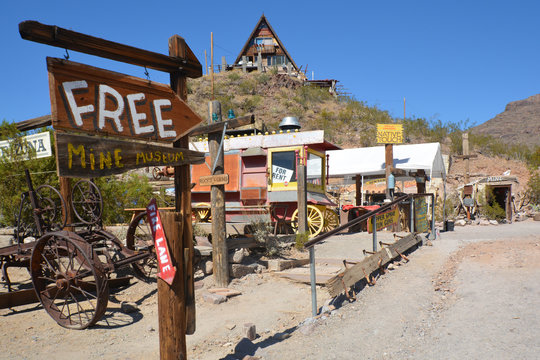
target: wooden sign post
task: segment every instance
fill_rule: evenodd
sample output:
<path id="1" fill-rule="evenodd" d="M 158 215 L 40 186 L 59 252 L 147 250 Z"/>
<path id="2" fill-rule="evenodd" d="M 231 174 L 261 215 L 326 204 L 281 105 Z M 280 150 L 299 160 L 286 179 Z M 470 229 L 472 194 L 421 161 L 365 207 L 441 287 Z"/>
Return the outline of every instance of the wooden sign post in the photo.
<path id="1" fill-rule="evenodd" d="M 153 161 L 175 165 L 175 196 L 177 213 L 162 213 L 163 229 L 170 246 L 169 265 L 177 267 L 175 275 L 167 277 L 168 282 L 158 280 L 158 307 L 160 331 L 160 359 L 187 359 L 185 335 L 195 332 L 195 314 L 193 268 L 193 250 L 191 216 L 190 169 L 189 163 L 201 155 L 189 151 L 187 134 L 202 121 L 185 103 L 187 96 L 186 77 L 202 77 L 202 66 L 182 38 L 176 35 L 169 39 L 169 56 L 144 50 L 33 21 L 26 21 L 19 24 L 19 32 L 24 39 L 138 65 L 170 73 L 171 87 L 140 79 L 59 59 L 48 59 L 53 126 L 64 131 L 92 133 L 94 138 L 73 134 L 57 134 L 57 145 L 64 163 L 59 166 L 59 172 L 66 176 L 81 176 L 89 173 L 96 176 L 137 167 L 146 161 L 148 165 Z M 164 147 L 134 142 L 133 146 L 127 141 L 99 138 L 106 135 L 149 141 L 172 143 L 174 147 Z M 66 185 L 61 176 L 60 183 Z"/>
<path id="2" fill-rule="evenodd" d="M 225 189 L 224 184 L 215 184 L 211 186 L 211 203 L 212 225 L 212 241 L 213 249 L 212 253 L 213 263 L 213 271 L 215 282 L 218 287 L 227 287 L 229 283 L 229 274 L 228 253 L 225 212 Z M 224 150 L 223 137 L 224 133 L 215 131 L 208 134 L 211 171 L 211 176 L 224 176 Z M 217 122 L 218 123 L 222 121 L 221 105 L 219 101 L 213 100 L 208 103 L 209 116 L 208 121 L 209 124 Z"/>
<path id="3" fill-rule="evenodd" d="M 385 144 L 385 164 L 386 192 L 386 198 L 391 199 L 390 191 L 388 185 L 388 179 L 393 167 L 393 144 L 398 144 L 403 142 L 403 126 L 400 124 L 377 124 L 377 132 L 376 137 L 377 143 Z"/>

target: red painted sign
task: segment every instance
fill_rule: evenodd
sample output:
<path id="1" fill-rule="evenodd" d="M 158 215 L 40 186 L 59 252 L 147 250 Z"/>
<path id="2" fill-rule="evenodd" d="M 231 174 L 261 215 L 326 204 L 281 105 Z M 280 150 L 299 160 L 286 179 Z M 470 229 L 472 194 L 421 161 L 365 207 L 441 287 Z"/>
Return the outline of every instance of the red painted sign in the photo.
<path id="1" fill-rule="evenodd" d="M 176 272 L 176 268 L 172 263 L 164 231 L 155 199 L 152 199 L 147 207 L 147 216 L 152 232 L 153 238 L 154 238 L 156 254 L 160 270 L 158 276 L 170 285 L 172 285 Z"/>

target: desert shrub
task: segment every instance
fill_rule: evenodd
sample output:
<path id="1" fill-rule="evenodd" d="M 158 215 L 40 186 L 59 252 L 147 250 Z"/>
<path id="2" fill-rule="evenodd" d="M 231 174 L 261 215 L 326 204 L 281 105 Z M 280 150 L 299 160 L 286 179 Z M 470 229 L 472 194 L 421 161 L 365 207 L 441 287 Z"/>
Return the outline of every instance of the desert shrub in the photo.
<path id="1" fill-rule="evenodd" d="M 24 169 L 28 169 L 31 175 L 31 178 L 34 189 L 43 184 L 48 184 L 58 189 L 58 178 L 56 174 L 55 150 L 53 145 L 53 156 L 39 159 L 35 159 L 35 154 L 29 154 L 30 159 L 26 160 L 20 155 L 16 155 L 16 147 L 22 144 L 22 137 L 26 135 L 48 131 L 51 138 L 51 143 L 54 144 L 51 129 L 41 129 L 33 131 L 19 132 L 14 125 L 3 121 L 0 127 L 0 139 L 5 140 L 12 139 L 10 148 L 3 149 L 4 157 L 0 156 L 0 223 L 4 226 L 10 226 L 15 224 L 22 193 L 28 191 Z"/>
<path id="2" fill-rule="evenodd" d="M 495 201 L 494 202 L 495 197 L 491 189 L 487 188 L 485 190 L 485 195 L 479 197 L 479 202 L 481 214 L 488 219 L 501 220 L 506 218 L 506 213 L 504 209 Z"/>
<path id="3" fill-rule="evenodd" d="M 278 238 L 272 234 L 272 227 L 270 223 L 259 219 L 251 220 L 249 226 L 253 234 L 254 238 L 261 247 L 265 249 L 265 255 L 269 257 L 274 257 L 280 255 L 280 250 Z"/>
<path id="4" fill-rule="evenodd" d="M 242 102 L 240 106 L 245 112 L 253 112 L 262 102 L 262 97 L 258 95 L 252 95 L 254 96 L 249 96 L 245 98 Z"/>
<path id="5" fill-rule="evenodd" d="M 538 171 L 532 171 L 527 186 L 526 190 L 525 195 L 528 199 L 529 203 L 536 205 L 540 205 L 540 172 Z"/>
<path id="6" fill-rule="evenodd" d="M 141 175 L 136 173 L 131 173 L 120 179 L 112 176 L 99 178 L 95 181 L 103 197 L 103 223 L 107 225 L 118 223 L 125 223 L 129 222 L 132 214 L 123 210 L 126 208 L 134 208 L 138 207 L 143 208 L 147 206 L 153 196 L 152 189 L 147 177 Z M 157 206 L 162 206 L 159 201 Z"/>
<path id="7" fill-rule="evenodd" d="M 263 85 L 267 83 L 270 79 L 270 77 L 268 74 L 264 73 L 260 73 L 255 76 L 255 78 L 257 83 Z"/>
<path id="8" fill-rule="evenodd" d="M 333 96 L 325 89 L 314 86 L 303 86 L 296 89 L 296 94 L 293 99 L 300 104 L 305 108 L 309 107 L 313 104 L 315 104 L 330 100 L 333 100 Z"/>
<path id="9" fill-rule="evenodd" d="M 245 79 L 238 84 L 238 88 L 240 93 L 246 95 L 253 95 L 256 93 L 257 89 L 257 83 L 253 77 L 250 77 Z"/>
<path id="10" fill-rule="evenodd" d="M 235 82 L 233 81 L 238 81 L 241 77 L 241 76 L 238 72 L 234 71 L 230 72 L 229 72 L 227 76 L 229 80 Z"/>

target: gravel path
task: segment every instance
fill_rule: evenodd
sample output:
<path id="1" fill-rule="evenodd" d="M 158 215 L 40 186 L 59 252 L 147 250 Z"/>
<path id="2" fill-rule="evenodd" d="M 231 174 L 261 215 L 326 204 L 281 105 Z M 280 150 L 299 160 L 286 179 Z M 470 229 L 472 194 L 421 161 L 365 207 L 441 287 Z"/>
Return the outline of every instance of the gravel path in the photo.
<path id="1" fill-rule="evenodd" d="M 279 359 L 511 359 L 537 359 L 540 355 L 540 277 L 540 222 L 527 221 L 510 225 L 456 228 L 454 232 L 443 233 L 431 246 L 425 246 L 409 255 L 411 261 L 380 277 L 375 286 L 364 288 L 357 296 L 357 301 L 351 303 L 345 302 L 343 306 L 313 322 L 309 320 L 295 328 L 290 328 L 290 338 L 279 341 L 274 338 L 255 341 L 256 350 L 254 354 L 266 360 Z M 249 348 L 245 342 L 237 347 L 237 353 L 225 359 L 241 359 Z"/>
<path id="2" fill-rule="evenodd" d="M 211 284 L 211 278 L 206 278 L 203 289 L 197 290 L 197 332 L 187 338 L 189 360 L 243 359 L 249 354 L 261 360 L 290 359 L 538 359 L 540 352 L 540 242 L 540 223 L 530 220 L 509 225 L 456 227 L 454 232 L 441 233 L 431 246 L 424 246 L 408 255 L 410 262 L 401 264 L 378 278 L 376 285 L 358 289 L 355 302 L 350 302 L 343 297 L 335 301 L 336 309 L 316 319 L 310 318 L 310 299 L 309 286 L 278 278 L 270 273 L 254 274 L 232 282 L 230 287 L 242 291 L 241 295 L 219 305 L 204 302 L 201 295 Z M 87 359 L 159 359 L 156 284 L 136 283 L 111 296 L 106 317 L 94 327 L 83 331 L 66 330 L 56 325 L 39 305 L 0 310 L 0 359 L 70 359 L 81 356 Z M 361 249 L 371 250 L 371 236 L 361 233 L 334 236 L 316 247 L 317 258 L 361 258 Z M 242 337 L 242 327 L 247 321 L 257 325 L 258 338 L 252 342 Z M 138 312 L 126 314 L 119 310 L 122 300 L 136 303 Z M 318 305 L 323 306 L 328 297 L 323 289 L 318 289 Z M 380 233 L 379 241 L 391 239 L 392 234 Z"/>

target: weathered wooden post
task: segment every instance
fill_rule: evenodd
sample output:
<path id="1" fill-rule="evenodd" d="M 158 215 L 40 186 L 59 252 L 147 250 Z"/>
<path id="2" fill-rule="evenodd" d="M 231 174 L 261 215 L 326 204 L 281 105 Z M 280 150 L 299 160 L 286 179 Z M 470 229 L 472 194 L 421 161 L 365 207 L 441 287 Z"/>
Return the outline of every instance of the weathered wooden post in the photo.
<path id="1" fill-rule="evenodd" d="M 158 304 L 160 344 L 160 359 L 170 359 L 187 358 L 185 335 L 195 333 L 195 314 L 193 268 L 192 260 L 193 256 L 193 244 L 192 240 L 190 166 L 175 166 L 174 182 L 175 186 L 175 201 L 176 213 L 172 219 L 169 214 L 163 216 L 164 228 L 168 238 L 172 258 L 176 263 L 178 273 L 171 287 L 163 281 L 158 281 Z M 182 100 L 187 101 L 187 91 L 186 76 L 179 71 L 170 75 L 171 87 Z M 186 41 L 178 35 L 173 35 L 169 40 L 169 55 L 177 57 L 186 58 Z M 189 148 L 188 136 L 176 140 L 173 147 Z M 166 231 L 172 231 L 171 235 Z"/>
<path id="2" fill-rule="evenodd" d="M 389 176 L 390 176 L 393 165 L 393 144 L 386 143 L 385 146 L 385 167 L 386 189 L 386 199 L 388 199 L 392 200 L 390 193 L 389 186 Z"/>
<path id="3" fill-rule="evenodd" d="M 469 144 L 468 133 L 463 133 L 462 135 L 462 139 L 463 155 L 465 162 L 465 176 L 464 181 L 465 179 L 465 184 L 468 184 L 470 181 L 470 175 L 469 154 Z"/>
<path id="4" fill-rule="evenodd" d="M 212 225 L 212 238 L 213 250 L 212 254 L 213 262 L 213 273 L 217 286 L 222 287 L 227 287 L 229 282 L 228 248 L 226 241 L 225 201 L 225 187 L 222 183 L 218 185 L 211 185 L 211 203 Z M 208 135 L 210 157 L 211 175 L 224 175 L 224 159 L 223 140 L 225 129 L 224 127 L 223 132 L 210 132 Z M 209 115 L 208 124 L 222 121 L 221 107 L 220 102 L 215 100 L 208 103 Z"/>
<path id="5" fill-rule="evenodd" d="M 306 173 L 307 147 L 305 146 L 302 153 L 296 152 L 297 187 L 297 192 L 298 224 L 298 232 L 297 236 L 301 236 L 303 238 L 309 234 L 307 215 L 307 197 L 306 186 L 307 180 Z M 316 279 L 315 262 L 315 249 L 312 245 L 309 249 L 310 271 L 311 294 L 312 298 L 312 317 L 317 315 Z"/>
<path id="6" fill-rule="evenodd" d="M 222 67 L 221 71 L 226 71 L 227 67 L 226 57 L 224 56 L 222 56 L 222 63 L 221 67 Z"/>
<path id="7" fill-rule="evenodd" d="M 260 50 L 260 48 L 258 52 L 257 63 L 257 70 L 260 72 L 262 72 L 262 55 Z"/>
<path id="8" fill-rule="evenodd" d="M 242 56 L 242 70 L 245 74 L 247 71 L 247 58 L 246 56 Z"/>

